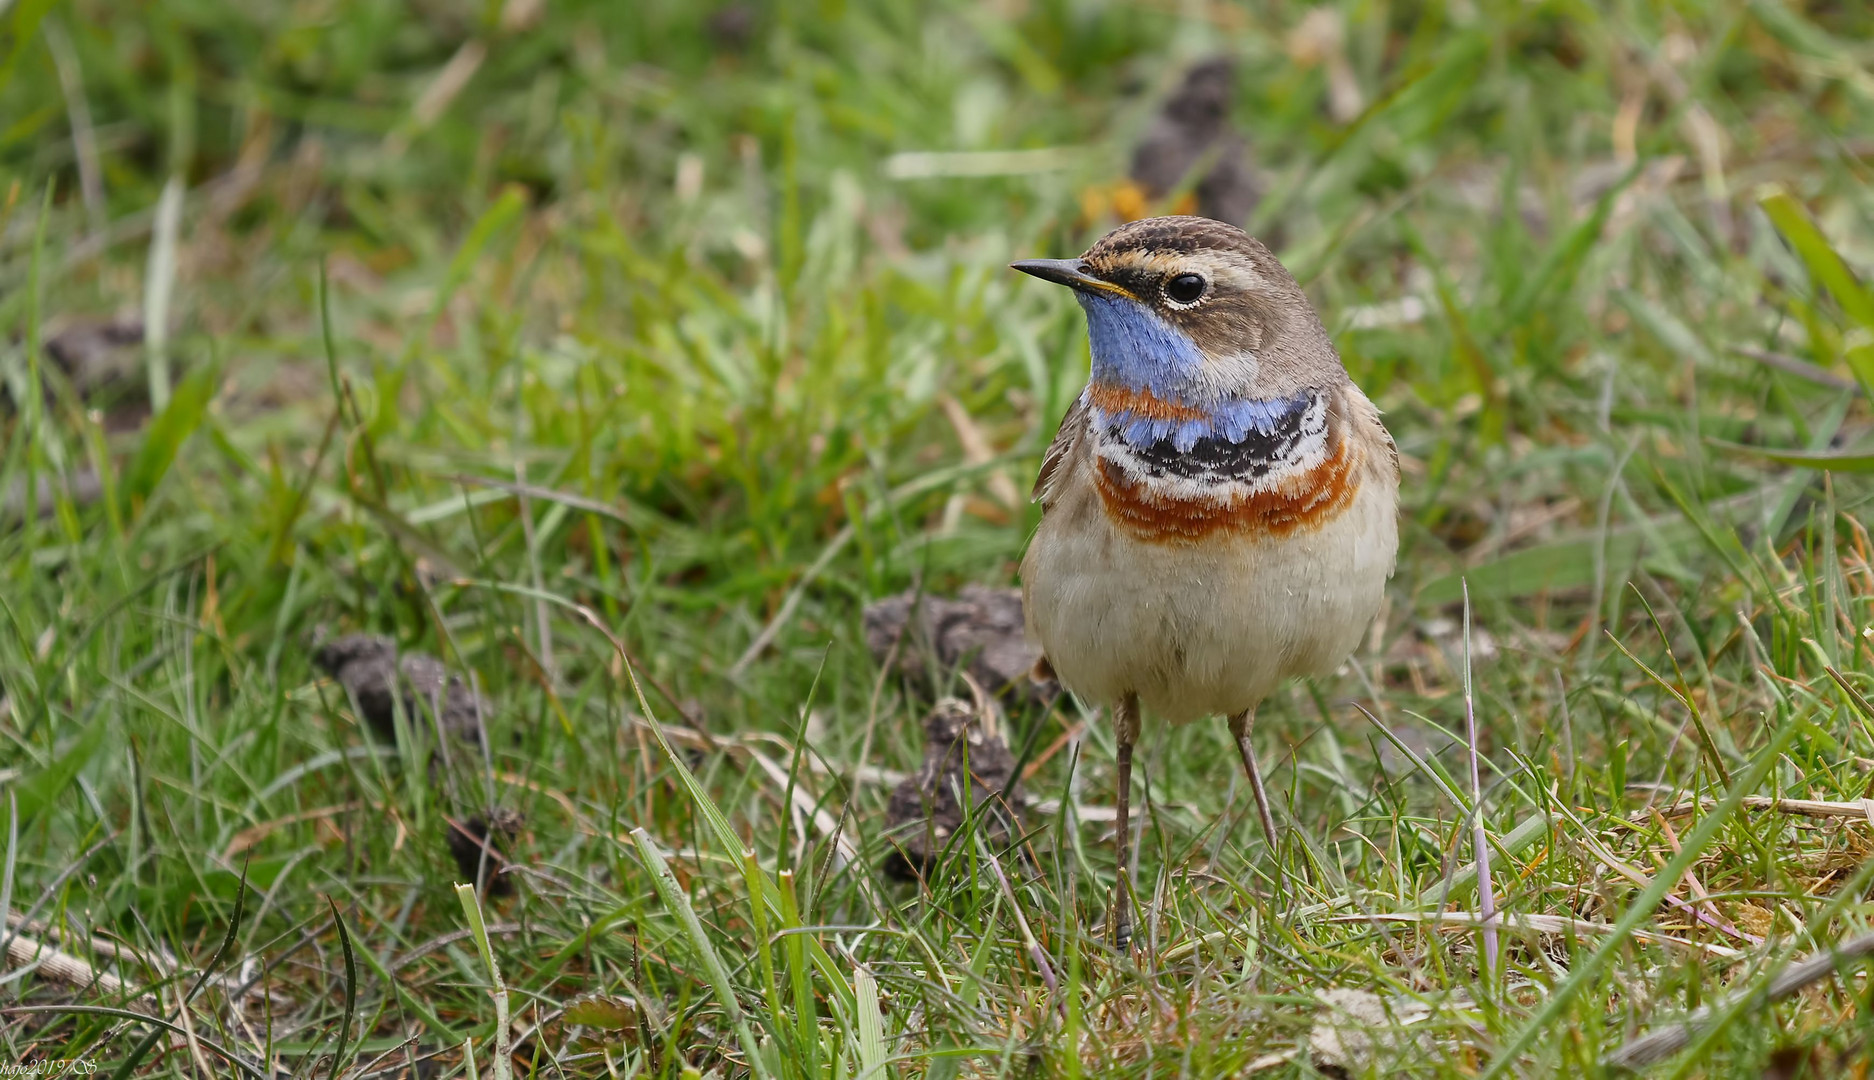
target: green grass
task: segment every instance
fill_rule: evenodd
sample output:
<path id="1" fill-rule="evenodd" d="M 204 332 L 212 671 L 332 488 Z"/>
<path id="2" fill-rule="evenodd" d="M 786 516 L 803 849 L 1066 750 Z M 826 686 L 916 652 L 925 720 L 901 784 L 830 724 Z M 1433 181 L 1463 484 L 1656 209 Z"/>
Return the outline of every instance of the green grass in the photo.
<path id="1" fill-rule="evenodd" d="M 126 980 L 120 993 L 4 971 L 0 1062 L 66 1056 L 152 1076 L 228 1070 L 207 1047 L 110 1013 L 11 1011 L 22 1005 L 157 1010 L 181 1031 L 304 1076 L 432 1059 L 444 1076 L 494 1069 L 493 965 L 505 985 L 518 1076 L 1018 1076 L 1304 1076 L 1324 990 L 1365 988 L 1426 1019 L 1378 1039 L 1375 1075 L 1599 1075 L 1598 1058 L 1635 1034 L 1768 983 L 1781 961 L 1866 930 L 1874 827 L 1719 803 L 1727 794 L 1858 801 L 1874 782 L 1874 612 L 1867 401 L 1740 352 L 1789 354 L 1874 390 L 1874 19 L 1861 4 L 1336 4 L 1361 114 L 1330 118 L 1327 67 L 1290 56 L 1300 8 L 1073 0 L 756 4 L 739 42 L 703 3 L 279 4 L 15 0 L 0 25 L 0 494 L 54 486 L 52 512 L 0 519 L 0 811 L 7 821 L 0 908 L 55 925 L 65 949 Z M 1005 270 L 1010 258 L 1076 253 L 1111 222 L 1082 219 L 1081 191 L 1110 181 L 1180 65 L 1221 49 L 1242 61 L 1236 118 L 1269 182 L 1257 220 L 1315 299 L 1354 376 L 1382 406 L 1406 460 L 1400 565 L 1380 630 L 1342 676 L 1282 693 L 1262 710 L 1260 748 L 1290 840 L 1266 849 L 1221 722 L 1145 730 L 1139 955 L 1121 958 L 1097 937 L 1112 879 L 1110 837 L 1073 811 L 1110 806 L 1113 745 L 1103 718 L 1029 781 L 1065 806 L 1013 851 L 967 837 L 919 889 L 883 877 L 885 786 L 857 770 L 914 766 L 924 705 L 865 652 L 862 604 L 905 587 L 1008 582 L 1037 511 L 997 500 L 998 472 L 1023 491 L 1086 366 L 1084 327 L 1069 298 Z M 384 632 L 473 672 L 496 706 L 485 757 L 374 742 L 309 656 L 319 632 Z M 1773 1006 L 1733 1009 L 1663 1075 L 1849 1075 L 1869 1062 L 1869 980 L 1853 967 Z M 40 346 L 76 321 L 145 310 L 171 256 L 164 410 L 144 420 L 148 370 L 82 395 Z M 1579 919 L 1572 934 L 1502 928 L 1502 962 L 1486 968 L 1475 931 L 1423 920 L 1477 908 L 1464 732 L 1460 579 L 1473 597 L 1472 666 L 1496 900 L 1511 915 Z M 515 895 L 481 900 L 489 950 L 469 937 L 444 828 L 491 805 L 520 813 Z M 1052 149 L 1006 175 L 894 180 L 894 153 Z M 1083 717 L 1070 701 L 1007 718 L 1016 745 L 1044 748 Z M 995 456 L 972 465 L 944 400 L 960 403 Z M 730 669 L 797 589 L 773 649 Z M 1646 810 L 1698 796 L 1717 807 L 1665 821 Z M 172 176 L 186 186 L 178 218 L 157 213 Z M 145 955 L 113 964 L 93 943 L 109 939 Z M 1826 476 L 1791 455 L 1833 453 Z"/>

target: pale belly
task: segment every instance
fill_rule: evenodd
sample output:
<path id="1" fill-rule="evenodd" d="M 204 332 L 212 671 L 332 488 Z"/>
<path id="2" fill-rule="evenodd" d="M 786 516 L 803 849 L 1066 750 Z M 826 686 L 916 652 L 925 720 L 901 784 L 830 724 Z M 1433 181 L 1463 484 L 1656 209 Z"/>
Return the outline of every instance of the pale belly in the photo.
<path id="1" fill-rule="evenodd" d="M 1027 625 L 1065 686 L 1090 703 L 1111 704 L 1127 693 L 1136 693 L 1147 711 L 1174 723 L 1250 709 L 1287 678 L 1332 673 L 1357 646 L 1381 604 L 1397 548 L 1396 485 L 1368 480 L 1339 515 L 1311 530 L 1253 540 L 1222 532 L 1199 544 L 1144 542 L 1117 528 L 1102 510 L 1092 484 L 1074 485 L 1044 518 L 1021 565 Z"/>

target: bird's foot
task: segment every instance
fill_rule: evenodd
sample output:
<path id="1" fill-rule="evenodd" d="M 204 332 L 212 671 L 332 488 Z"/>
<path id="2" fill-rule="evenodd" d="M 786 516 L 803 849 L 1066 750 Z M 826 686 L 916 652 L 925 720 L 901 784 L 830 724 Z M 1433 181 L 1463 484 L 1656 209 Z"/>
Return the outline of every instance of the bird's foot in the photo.
<path id="1" fill-rule="evenodd" d="M 1133 938 L 1133 925 L 1129 905 L 1122 905 L 1109 915 L 1108 924 L 1113 947 L 1122 954 L 1129 953 Z"/>

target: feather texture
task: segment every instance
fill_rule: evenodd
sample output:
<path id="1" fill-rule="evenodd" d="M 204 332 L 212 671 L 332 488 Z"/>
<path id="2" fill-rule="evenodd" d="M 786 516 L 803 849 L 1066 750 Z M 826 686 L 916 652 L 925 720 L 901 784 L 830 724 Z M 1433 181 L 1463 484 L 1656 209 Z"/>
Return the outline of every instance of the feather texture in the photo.
<path id="1" fill-rule="evenodd" d="M 1059 473 L 1073 454 L 1087 426 L 1090 411 L 1087 394 L 1083 393 L 1069 407 L 1060 424 L 1056 434 L 1044 454 L 1041 466 L 1031 493 L 1031 501 L 1041 504 L 1044 514 L 1054 500 Z"/>

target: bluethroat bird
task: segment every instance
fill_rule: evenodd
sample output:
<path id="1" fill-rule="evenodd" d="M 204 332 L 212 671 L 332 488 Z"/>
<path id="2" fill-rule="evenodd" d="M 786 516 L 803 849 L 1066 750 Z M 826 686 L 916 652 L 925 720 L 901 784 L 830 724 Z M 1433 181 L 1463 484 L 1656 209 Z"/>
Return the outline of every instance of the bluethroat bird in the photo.
<path id="1" fill-rule="evenodd" d="M 1021 564 L 1026 626 L 1058 680 L 1088 703 L 1112 706 L 1117 746 L 1117 887 L 1109 928 L 1123 948 L 1131 930 L 1129 811 L 1132 758 L 1144 708 L 1172 724 L 1226 714 L 1269 843 L 1277 834 L 1250 737 L 1256 705 L 1283 680 L 1333 672 L 1355 648 L 1380 607 L 1397 548 L 1398 457 L 1375 406 L 1351 380 L 1316 312 L 1294 279 L 1264 245 L 1231 224 L 1182 215 L 1133 221 L 1109 233 L 1079 258 L 1017 261 L 1012 268 L 1072 288 L 1088 319 L 1091 375 L 1045 454 L 1033 492 L 1044 513 Z"/>

